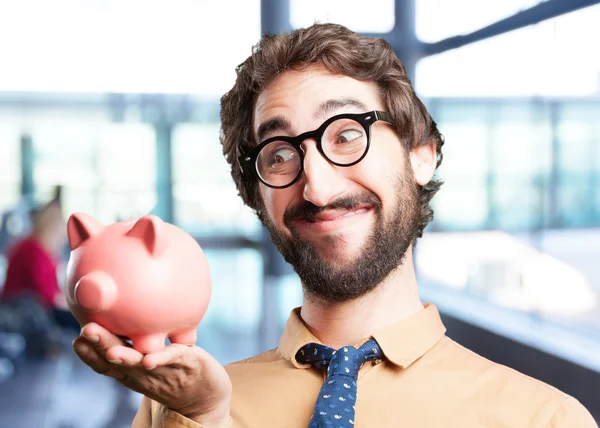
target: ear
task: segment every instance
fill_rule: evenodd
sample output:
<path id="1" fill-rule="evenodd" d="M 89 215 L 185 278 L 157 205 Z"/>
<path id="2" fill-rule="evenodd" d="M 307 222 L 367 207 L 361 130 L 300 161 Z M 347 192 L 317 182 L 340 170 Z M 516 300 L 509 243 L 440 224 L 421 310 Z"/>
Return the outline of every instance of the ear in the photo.
<path id="1" fill-rule="evenodd" d="M 430 182 L 434 175 L 437 164 L 436 143 L 431 143 L 417 147 L 411 150 L 410 155 L 410 159 L 412 168 L 416 182 L 420 185 L 423 186 Z"/>
<path id="2" fill-rule="evenodd" d="M 83 244 L 86 240 L 100 232 L 105 227 L 92 217 L 83 213 L 75 213 L 70 216 L 67 225 L 67 233 L 71 251 L 75 250 Z"/>
<path id="3" fill-rule="evenodd" d="M 138 220 L 126 235 L 128 236 L 137 238 L 142 240 L 150 254 L 154 257 L 159 257 L 166 250 L 167 244 L 167 237 L 163 221 L 158 216 L 152 215 L 147 215 Z"/>

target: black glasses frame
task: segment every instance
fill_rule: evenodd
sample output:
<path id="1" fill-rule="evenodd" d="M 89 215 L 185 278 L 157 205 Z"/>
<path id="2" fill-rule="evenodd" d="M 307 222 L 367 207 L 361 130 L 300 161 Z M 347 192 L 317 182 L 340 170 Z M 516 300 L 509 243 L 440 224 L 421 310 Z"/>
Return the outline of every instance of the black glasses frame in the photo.
<path id="1" fill-rule="evenodd" d="M 391 124 L 391 117 L 388 113 L 381 111 L 371 111 L 364 113 L 346 113 L 333 116 L 325 121 L 318 129 L 306 132 L 294 137 L 284 136 L 276 136 L 263 141 L 246 154 L 239 156 L 238 161 L 242 171 L 243 175 L 247 177 L 251 176 L 256 178 L 268 187 L 276 189 L 286 188 L 296 183 L 303 173 L 305 153 L 301 145 L 306 139 L 314 139 L 317 143 L 317 148 L 320 154 L 329 162 L 334 165 L 342 167 L 349 167 L 357 164 L 364 159 L 368 152 L 370 147 L 370 126 L 377 121 L 383 121 Z M 367 139 L 367 145 L 364 153 L 359 159 L 348 164 L 343 164 L 332 161 L 325 153 L 322 146 L 322 137 L 326 129 L 331 123 L 341 119 L 351 119 L 359 123 L 364 128 Z M 256 165 L 257 159 L 262 149 L 273 141 L 283 141 L 288 143 L 296 149 L 300 157 L 300 168 L 297 175 L 289 184 L 281 186 L 275 186 L 268 183 L 263 180 L 257 170 Z"/>

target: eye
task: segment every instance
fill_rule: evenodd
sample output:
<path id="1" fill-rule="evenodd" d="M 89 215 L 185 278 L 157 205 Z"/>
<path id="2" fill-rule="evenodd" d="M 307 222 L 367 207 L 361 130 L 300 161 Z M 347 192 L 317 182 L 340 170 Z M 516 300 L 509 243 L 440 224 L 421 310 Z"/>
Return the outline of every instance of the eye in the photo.
<path id="1" fill-rule="evenodd" d="M 270 157 L 270 166 L 276 166 L 294 159 L 297 154 L 296 150 L 288 147 L 285 147 L 274 150 L 271 154 Z"/>
<path id="2" fill-rule="evenodd" d="M 336 140 L 337 143 L 342 144 L 350 142 L 357 139 L 362 138 L 363 134 L 363 132 L 358 130 L 353 129 L 349 129 L 342 132 L 338 134 L 337 141 Z"/>

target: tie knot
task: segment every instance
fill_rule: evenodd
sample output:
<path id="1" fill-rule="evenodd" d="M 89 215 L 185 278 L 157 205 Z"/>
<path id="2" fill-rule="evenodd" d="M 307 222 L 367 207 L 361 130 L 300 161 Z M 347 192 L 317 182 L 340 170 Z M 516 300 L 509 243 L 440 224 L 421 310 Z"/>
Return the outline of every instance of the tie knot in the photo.
<path id="1" fill-rule="evenodd" d="M 380 358 L 382 354 L 380 347 L 373 338 L 364 344 L 358 349 L 351 346 L 345 346 L 336 351 L 332 348 L 316 343 L 310 343 L 301 348 L 296 355 L 296 360 L 301 363 L 308 364 L 321 369 L 327 368 L 328 376 L 339 375 L 344 375 L 356 379 L 359 371 L 362 366 L 366 361 Z"/>

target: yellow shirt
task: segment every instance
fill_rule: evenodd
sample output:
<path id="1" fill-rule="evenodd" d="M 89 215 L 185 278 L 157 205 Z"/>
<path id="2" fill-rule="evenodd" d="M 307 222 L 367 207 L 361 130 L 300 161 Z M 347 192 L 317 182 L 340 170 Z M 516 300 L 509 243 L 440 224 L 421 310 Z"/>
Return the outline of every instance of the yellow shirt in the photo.
<path id="1" fill-rule="evenodd" d="M 411 427 L 508 428 L 597 428 L 595 421 L 586 409 L 575 399 L 548 385 L 504 366 L 492 362 L 466 349 L 447 337 L 437 309 L 432 303 L 423 310 L 409 318 L 372 335 L 378 342 L 385 356 L 382 361 L 367 362 L 359 372 L 355 424 L 359 428 Z M 297 351 L 305 344 L 318 341 L 309 331 L 301 320 L 299 309 L 295 309 L 288 320 L 278 348 L 247 360 L 225 366 L 233 384 L 230 428 L 307 428 L 317 397 L 326 376 L 325 372 L 297 363 L 294 357 Z M 144 397 L 132 428 L 176 428 L 185 427 L 200 428 L 200 425 Z M 365 338 L 356 348 L 369 339 Z"/>

